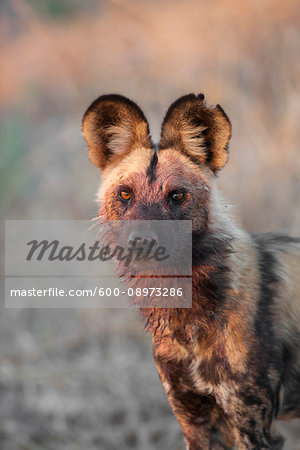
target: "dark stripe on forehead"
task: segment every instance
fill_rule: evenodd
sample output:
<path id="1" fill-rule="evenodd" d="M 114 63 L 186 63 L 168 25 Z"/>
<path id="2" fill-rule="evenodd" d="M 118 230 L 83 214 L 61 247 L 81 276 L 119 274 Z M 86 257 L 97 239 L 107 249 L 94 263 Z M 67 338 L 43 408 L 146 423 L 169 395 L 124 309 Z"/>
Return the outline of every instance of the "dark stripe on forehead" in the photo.
<path id="1" fill-rule="evenodd" d="M 153 182 L 155 179 L 155 172 L 158 160 L 157 151 L 154 151 L 154 153 L 150 162 L 149 166 L 148 166 L 146 174 L 149 179 L 149 183 Z"/>

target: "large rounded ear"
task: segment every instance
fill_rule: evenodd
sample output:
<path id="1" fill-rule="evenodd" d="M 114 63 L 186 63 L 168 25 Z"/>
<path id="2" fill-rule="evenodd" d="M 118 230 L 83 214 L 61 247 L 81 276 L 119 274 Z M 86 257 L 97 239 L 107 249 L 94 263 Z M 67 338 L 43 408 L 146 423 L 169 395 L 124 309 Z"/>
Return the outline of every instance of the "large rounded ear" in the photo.
<path id="1" fill-rule="evenodd" d="M 129 153 L 132 149 L 142 147 L 151 148 L 152 144 L 150 136 L 148 123 L 141 109 L 133 102 L 125 97 L 119 95 L 112 94 L 99 97 L 91 104 L 85 113 L 82 122 L 82 131 L 88 147 L 90 161 L 102 170 L 106 168 L 109 164 L 116 163 Z"/>
<path id="2" fill-rule="evenodd" d="M 228 159 L 228 145 L 231 135 L 231 125 L 229 120 L 222 108 L 218 105 L 211 107 L 207 106 L 204 102 L 204 94 L 197 95 L 191 94 L 180 98 L 171 105 L 168 110 L 163 123 L 162 128 L 160 147 L 165 148 L 173 147 L 177 148 L 188 156 L 197 163 L 206 164 L 215 172 L 221 169 L 226 163 Z"/>

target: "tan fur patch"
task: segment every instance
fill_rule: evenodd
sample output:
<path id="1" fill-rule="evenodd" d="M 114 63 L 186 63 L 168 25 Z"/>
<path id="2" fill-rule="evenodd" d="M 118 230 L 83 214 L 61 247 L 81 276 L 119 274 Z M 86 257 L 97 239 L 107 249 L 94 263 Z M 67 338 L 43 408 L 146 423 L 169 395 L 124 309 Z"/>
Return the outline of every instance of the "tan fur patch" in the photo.
<path id="1" fill-rule="evenodd" d="M 116 164 L 109 165 L 103 173 L 103 179 L 102 183 L 98 192 L 97 199 L 102 202 L 104 198 L 105 191 L 112 186 L 119 184 L 127 178 L 133 173 L 146 173 L 147 167 L 149 166 L 153 152 L 153 149 L 141 148 L 136 148 L 131 151 L 127 156 L 116 162 Z"/>
<path id="2" fill-rule="evenodd" d="M 156 354 L 162 358 L 169 359 L 169 358 L 174 359 L 178 361 L 182 360 L 189 356 L 189 353 L 187 348 L 179 344 L 175 338 L 172 342 L 171 332 L 166 328 L 161 338 L 154 337 L 154 341 L 160 340 L 159 345 L 155 345 L 156 343 L 155 341 L 154 343 L 156 350 Z"/>
<path id="3" fill-rule="evenodd" d="M 192 126 L 187 122 L 183 121 L 181 131 L 181 137 L 184 147 L 188 149 L 189 154 L 193 157 L 197 158 L 200 162 L 204 164 L 206 160 L 207 156 L 207 149 L 205 145 L 205 140 L 203 135 L 203 131 L 207 129 L 207 127 L 201 125 L 197 126 Z"/>
<path id="4" fill-rule="evenodd" d="M 129 122 L 129 124 L 116 125 L 107 127 L 105 130 L 108 136 L 108 142 L 107 146 L 109 150 L 111 150 L 113 154 L 117 155 L 121 155 L 125 153 L 128 149 L 130 145 L 132 136 L 132 126 Z"/>

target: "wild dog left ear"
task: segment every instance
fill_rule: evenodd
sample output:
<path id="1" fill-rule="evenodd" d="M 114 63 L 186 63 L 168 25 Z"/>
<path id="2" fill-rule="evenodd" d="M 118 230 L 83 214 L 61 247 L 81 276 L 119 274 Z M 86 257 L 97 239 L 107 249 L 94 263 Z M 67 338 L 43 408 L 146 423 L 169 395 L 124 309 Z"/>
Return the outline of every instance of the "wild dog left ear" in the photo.
<path id="1" fill-rule="evenodd" d="M 206 164 L 215 172 L 219 171 L 226 163 L 228 159 L 228 145 L 231 135 L 231 124 L 226 114 L 220 106 L 210 107 L 204 103 L 204 94 L 197 95 L 191 94 L 180 98 L 170 106 L 163 122 L 161 136 L 160 149 L 174 147 L 183 152 L 197 163 Z"/>

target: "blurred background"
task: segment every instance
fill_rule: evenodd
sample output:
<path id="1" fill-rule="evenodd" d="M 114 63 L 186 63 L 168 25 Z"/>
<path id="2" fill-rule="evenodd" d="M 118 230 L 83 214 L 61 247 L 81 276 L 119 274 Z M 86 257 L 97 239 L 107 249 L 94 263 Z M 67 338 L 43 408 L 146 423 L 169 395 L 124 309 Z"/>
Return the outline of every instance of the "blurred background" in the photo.
<path id="1" fill-rule="evenodd" d="M 98 170 L 89 162 L 81 131 L 81 117 L 92 100 L 104 93 L 119 93 L 131 98 L 141 106 L 149 120 L 154 138 L 158 139 L 161 121 L 169 104 L 182 94 L 204 92 L 208 104 L 220 103 L 231 119 L 233 128 L 230 161 L 221 174 L 219 182 L 225 196 L 237 212 L 238 220 L 250 231 L 278 230 L 300 236 L 300 58 L 300 6 L 297 0 L 164 0 L 86 0 L 0 0 L 0 77 L 1 219 L 91 219 L 97 212 L 94 196 L 100 181 Z M 2 310 L 0 316 L 0 448 L 4 450 L 168 450 L 184 449 L 182 435 L 165 398 L 152 360 L 150 336 L 145 335 L 138 314 L 127 310 L 74 311 L 70 310 Z M 300 449 L 300 437 L 289 440 L 286 449 Z"/>

